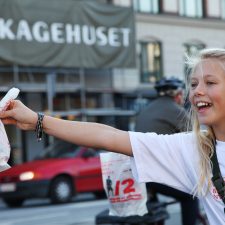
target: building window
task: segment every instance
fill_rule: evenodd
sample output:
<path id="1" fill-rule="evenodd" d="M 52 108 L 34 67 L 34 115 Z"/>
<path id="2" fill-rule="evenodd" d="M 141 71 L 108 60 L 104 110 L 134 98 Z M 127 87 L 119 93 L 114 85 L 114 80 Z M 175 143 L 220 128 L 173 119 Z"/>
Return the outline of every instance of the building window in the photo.
<path id="1" fill-rule="evenodd" d="M 152 41 L 150 42 L 141 42 L 141 49 L 140 62 L 141 78 L 141 82 L 146 83 L 154 83 L 154 82 L 162 77 L 162 52 L 161 43 L 157 41 Z"/>
<path id="2" fill-rule="evenodd" d="M 205 17 L 212 18 L 221 18 L 225 19 L 225 0 L 215 0 L 213 1 L 209 0 L 205 0 L 204 3 L 204 13 Z"/>
<path id="3" fill-rule="evenodd" d="M 180 14 L 181 16 L 194 17 L 201 18 L 203 14 L 203 11 L 202 0 L 180 0 L 179 4 L 179 8 Z"/>
<path id="4" fill-rule="evenodd" d="M 114 5 L 116 5 L 128 7 L 132 6 L 132 1 L 134 0 L 110 0 L 113 1 Z"/>
<path id="5" fill-rule="evenodd" d="M 188 42 L 184 44 L 184 54 L 186 59 L 186 56 L 192 56 L 197 55 L 198 52 L 206 47 L 207 46 L 203 43 L 199 41 L 190 41 L 192 42 Z M 186 77 L 189 73 L 188 68 L 185 62 L 184 67 L 184 73 Z"/>
<path id="6" fill-rule="evenodd" d="M 222 19 L 225 19 L 225 0 L 220 0 L 222 1 L 221 5 Z"/>
<path id="7" fill-rule="evenodd" d="M 180 0 L 163 0 L 162 3 L 162 12 L 165 13 L 174 14 L 178 14 L 179 9 L 178 8 L 179 3 L 177 2 Z"/>
<path id="8" fill-rule="evenodd" d="M 135 11 L 140 12 L 146 13 L 150 13 L 155 14 L 159 12 L 159 0 L 133 0 L 133 4 Z"/>
<path id="9" fill-rule="evenodd" d="M 217 18 L 220 18 L 221 16 L 221 0 L 214 0 L 213 2 L 209 0 L 205 0 L 204 6 L 205 12 L 204 11 L 205 17 Z"/>

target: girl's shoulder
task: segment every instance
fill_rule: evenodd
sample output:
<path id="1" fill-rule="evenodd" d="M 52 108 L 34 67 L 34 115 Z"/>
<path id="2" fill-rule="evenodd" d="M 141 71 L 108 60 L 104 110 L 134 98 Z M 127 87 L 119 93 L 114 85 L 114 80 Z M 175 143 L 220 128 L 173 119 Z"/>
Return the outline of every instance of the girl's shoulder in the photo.
<path id="1" fill-rule="evenodd" d="M 195 145 L 196 143 L 196 134 L 195 136 L 194 132 L 190 131 L 191 132 L 183 132 L 172 134 L 171 135 L 173 140 L 177 140 L 177 142 L 182 144 L 183 145 L 187 144 L 190 145 Z"/>
<path id="2" fill-rule="evenodd" d="M 164 134 L 148 133 L 134 132 L 130 132 L 131 139 L 133 138 L 137 140 L 140 140 L 145 141 L 149 143 L 155 142 L 156 143 L 165 143 L 173 145 L 177 145 L 186 147 L 187 145 L 189 146 L 193 146 L 196 142 L 196 138 L 194 133 L 192 132 L 183 132 L 171 134 Z"/>
<path id="3" fill-rule="evenodd" d="M 177 136 L 180 141 L 180 142 L 184 143 L 188 143 L 192 145 L 192 144 L 196 144 L 197 139 L 195 133 L 191 131 L 189 132 L 184 132 L 173 134 Z"/>
<path id="4" fill-rule="evenodd" d="M 185 131 L 187 132 L 183 132 L 172 134 L 170 135 L 173 135 L 188 141 L 196 139 L 194 132 L 190 131 Z"/>

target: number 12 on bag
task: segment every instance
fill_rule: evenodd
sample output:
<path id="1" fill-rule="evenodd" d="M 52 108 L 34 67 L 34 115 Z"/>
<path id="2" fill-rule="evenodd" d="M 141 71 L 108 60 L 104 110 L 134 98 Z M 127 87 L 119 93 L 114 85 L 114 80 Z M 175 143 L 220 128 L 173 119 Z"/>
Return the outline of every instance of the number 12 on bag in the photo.
<path id="1" fill-rule="evenodd" d="M 130 157 L 121 154 L 115 153 L 101 153 L 100 156 L 101 161 L 102 177 L 104 188 L 108 198 L 109 202 L 109 211 L 110 215 L 121 216 L 140 215 L 144 215 L 147 211 L 146 205 L 147 197 L 146 188 L 145 184 L 136 182 L 133 176 L 131 169 Z"/>

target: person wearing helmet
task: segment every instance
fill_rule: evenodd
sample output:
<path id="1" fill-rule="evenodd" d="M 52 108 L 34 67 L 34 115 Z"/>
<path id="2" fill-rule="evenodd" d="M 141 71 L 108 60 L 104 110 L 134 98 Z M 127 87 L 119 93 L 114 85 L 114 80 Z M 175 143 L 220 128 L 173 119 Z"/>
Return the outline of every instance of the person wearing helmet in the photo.
<path id="1" fill-rule="evenodd" d="M 184 86 L 183 82 L 178 79 L 174 78 L 168 79 L 164 78 L 156 82 L 155 87 L 158 94 L 158 98 L 152 102 L 139 113 L 137 117 L 136 124 L 136 131 L 146 132 L 150 132 L 152 131 L 159 134 L 168 134 L 177 133 L 182 131 L 186 131 L 186 126 L 187 114 L 185 110 L 181 105 L 184 103 L 183 92 Z"/>
<path id="2" fill-rule="evenodd" d="M 158 98 L 152 102 L 142 110 L 140 112 L 137 117 L 136 124 L 136 131 L 141 132 L 154 132 L 158 134 L 171 134 L 181 132 L 187 130 L 186 125 L 187 118 L 187 114 L 185 110 L 182 106 L 184 102 L 183 92 L 184 88 L 184 84 L 181 80 L 174 78 L 170 78 L 168 79 L 164 78 L 156 82 L 155 86 L 158 96 Z M 197 216 L 199 212 L 198 202 L 197 198 L 193 199 L 193 196 L 178 190 L 162 184 L 156 183 L 150 183 L 146 184 L 149 195 L 150 201 L 157 201 L 157 193 L 172 197 L 179 201 L 181 205 L 182 217 L 182 224 L 185 225 L 195 224 L 197 220 Z"/>

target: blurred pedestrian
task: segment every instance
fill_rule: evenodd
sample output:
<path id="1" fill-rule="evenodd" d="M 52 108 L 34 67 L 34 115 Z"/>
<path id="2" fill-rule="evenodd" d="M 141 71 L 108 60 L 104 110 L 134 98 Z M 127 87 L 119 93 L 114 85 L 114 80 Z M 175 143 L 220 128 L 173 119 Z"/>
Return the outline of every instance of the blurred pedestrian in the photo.
<path id="1" fill-rule="evenodd" d="M 225 184 L 224 180 L 225 174 L 225 79 L 225 49 L 205 49 L 199 53 L 198 57 L 189 63 L 191 70 L 187 85 L 189 89 L 189 99 L 191 103 L 191 119 L 193 132 L 185 132 L 166 135 L 158 135 L 154 133 L 130 132 L 117 129 L 103 124 L 87 122 L 68 121 L 37 113 L 25 106 L 22 102 L 15 100 L 11 101 L 6 111 L 0 113 L 0 117 L 4 124 L 13 124 L 24 130 L 36 130 L 37 140 L 41 141 L 43 131 L 48 134 L 64 140 L 78 145 L 104 149 L 109 151 L 116 152 L 131 156 L 132 171 L 134 175 L 139 182 L 155 182 L 164 184 L 182 191 L 196 196 L 201 199 L 210 224 L 220 225 L 225 224 L 225 216 L 224 212 L 225 204 Z M 206 129 L 200 130 L 201 124 L 205 125 Z"/>
<path id="2" fill-rule="evenodd" d="M 141 110 L 137 117 L 136 124 L 136 132 L 154 132 L 158 134 L 170 134 L 187 131 L 187 123 L 188 117 L 187 113 L 182 106 L 184 102 L 184 84 L 181 80 L 174 78 L 164 78 L 156 82 L 155 87 L 158 94 L 158 98 L 157 98 L 147 106 Z M 185 225 L 195 224 L 199 213 L 198 200 L 191 195 L 174 188 L 159 183 L 155 183 L 151 182 L 146 184 L 149 195 L 149 201 L 158 201 L 157 193 L 172 197 L 179 201 L 181 205 L 182 220 L 182 224 Z M 154 151 L 158 151 L 157 147 Z"/>

